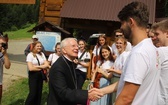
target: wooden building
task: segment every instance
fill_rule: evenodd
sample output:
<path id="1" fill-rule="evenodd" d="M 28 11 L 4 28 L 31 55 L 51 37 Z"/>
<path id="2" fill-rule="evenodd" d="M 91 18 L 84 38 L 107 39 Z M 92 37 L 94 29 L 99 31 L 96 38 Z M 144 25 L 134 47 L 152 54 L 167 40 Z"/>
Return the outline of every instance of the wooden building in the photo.
<path id="1" fill-rule="evenodd" d="M 87 40 L 89 36 L 95 33 L 104 33 L 108 36 L 110 37 L 108 41 L 112 41 L 114 40 L 113 31 L 119 28 L 120 28 L 120 23 L 118 19 L 117 15 L 122 8 L 127 4 L 135 0 L 41 0 L 39 21 L 40 23 L 44 21 L 49 21 L 53 23 L 54 24 L 58 25 L 72 34 L 73 36 L 75 32 L 76 33 L 76 37 L 79 38 L 81 37 Z M 163 6 L 159 6 L 164 4 L 165 0 L 137 0 L 135 1 L 140 1 L 145 3 L 148 7 L 150 15 L 149 18 L 149 23 L 151 24 L 155 22 L 157 17 L 157 20 L 162 19 L 157 15 L 159 15 L 158 10 L 160 13 L 159 9 L 156 9 L 156 7 L 160 8 Z"/>

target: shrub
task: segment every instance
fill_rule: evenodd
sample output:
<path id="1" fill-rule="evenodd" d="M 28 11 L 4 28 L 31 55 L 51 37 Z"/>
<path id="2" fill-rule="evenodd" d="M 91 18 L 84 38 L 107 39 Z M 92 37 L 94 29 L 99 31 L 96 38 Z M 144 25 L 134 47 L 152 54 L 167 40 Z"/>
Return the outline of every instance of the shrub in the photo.
<path id="1" fill-rule="evenodd" d="M 17 27 L 13 25 L 11 28 L 11 31 L 17 31 L 19 29 Z"/>

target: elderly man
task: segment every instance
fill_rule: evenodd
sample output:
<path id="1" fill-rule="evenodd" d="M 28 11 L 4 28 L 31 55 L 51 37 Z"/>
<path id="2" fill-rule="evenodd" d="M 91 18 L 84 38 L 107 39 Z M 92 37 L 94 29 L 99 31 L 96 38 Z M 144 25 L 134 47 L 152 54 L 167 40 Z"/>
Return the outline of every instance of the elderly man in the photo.
<path id="1" fill-rule="evenodd" d="M 102 94 L 98 92 L 94 91 L 89 93 L 88 90 L 83 90 L 77 89 L 77 83 L 75 70 L 75 66 L 76 66 L 73 61 L 74 59 L 78 57 L 78 47 L 77 40 L 74 38 L 66 38 L 61 42 L 61 46 L 62 56 L 58 58 L 56 62 L 53 65 L 50 70 L 49 77 L 49 90 L 48 105 L 71 105 L 84 104 L 86 105 L 88 98 L 92 100 L 95 100 L 101 96 L 102 96 Z"/>

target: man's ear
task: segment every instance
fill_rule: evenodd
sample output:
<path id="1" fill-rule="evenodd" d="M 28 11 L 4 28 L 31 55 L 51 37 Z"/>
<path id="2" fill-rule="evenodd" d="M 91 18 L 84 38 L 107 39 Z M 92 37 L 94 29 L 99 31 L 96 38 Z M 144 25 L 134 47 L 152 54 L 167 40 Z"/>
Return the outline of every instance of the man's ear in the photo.
<path id="1" fill-rule="evenodd" d="M 130 26 L 134 26 L 135 24 L 135 22 L 133 18 L 129 18 L 129 22 Z"/>
<path id="2" fill-rule="evenodd" d="M 66 51 L 63 47 L 62 50 L 63 54 L 66 54 Z"/>

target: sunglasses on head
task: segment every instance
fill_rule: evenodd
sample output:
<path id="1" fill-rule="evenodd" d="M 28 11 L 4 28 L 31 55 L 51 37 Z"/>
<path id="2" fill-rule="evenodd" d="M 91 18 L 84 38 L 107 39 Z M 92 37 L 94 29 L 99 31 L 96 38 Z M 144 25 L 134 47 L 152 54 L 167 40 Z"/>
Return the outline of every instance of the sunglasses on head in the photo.
<path id="1" fill-rule="evenodd" d="M 122 37 L 124 35 L 115 35 L 115 37 Z"/>

